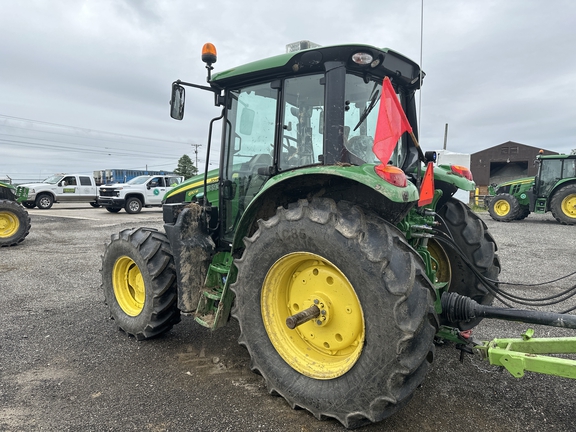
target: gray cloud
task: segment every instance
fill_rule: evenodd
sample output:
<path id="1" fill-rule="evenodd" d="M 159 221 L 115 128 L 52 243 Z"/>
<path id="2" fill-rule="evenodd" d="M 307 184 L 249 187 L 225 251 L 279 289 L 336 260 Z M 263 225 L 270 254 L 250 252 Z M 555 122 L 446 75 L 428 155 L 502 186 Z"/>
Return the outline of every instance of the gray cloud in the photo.
<path id="1" fill-rule="evenodd" d="M 209 120 L 220 112 L 209 93 L 189 90 L 185 121 L 172 121 L 168 115 L 169 84 L 176 79 L 204 84 L 206 73 L 199 56 L 203 42 L 214 42 L 219 52 L 217 71 L 283 52 L 286 43 L 307 38 L 324 45 L 354 42 L 390 47 L 420 62 L 420 1 L 295 1 L 290 2 L 250 1 L 163 1 L 109 0 L 78 2 L 71 0 L 57 0 L 49 2 L 3 2 L 0 22 L 0 173 L 18 177 L 45 177 L 56 171 L 89 171 L 105 168 L 174 168 L 180 155 L 193 153 L 191 143 L 201 143 L 200 155 L 205 151 Z M 483 1 L 424 0 L 423 68 L 427 74 L 422 95 L 421 143 L 427 149 L 436 149 L 442 146 L 445 122 L 449 124 L 448 149 L 459 152 L 473 152 L 510 140 L 561 152 L 576 148 L 575 137 L 576 56 L 572 54 L 574 42 L 573 20 L 576 3 L 565 0 L 544 3 L 534 0 Z"/>

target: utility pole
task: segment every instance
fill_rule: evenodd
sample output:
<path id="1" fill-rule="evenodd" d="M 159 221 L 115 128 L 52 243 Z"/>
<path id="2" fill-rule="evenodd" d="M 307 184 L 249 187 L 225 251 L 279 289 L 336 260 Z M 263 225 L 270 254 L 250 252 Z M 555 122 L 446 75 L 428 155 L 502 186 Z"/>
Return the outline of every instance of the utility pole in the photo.
<path id="1" fill-rule="evenodd" d="M 198 171 L 199 171 L 198 162 L 198 148 L 202 146 L 201 144 L 191 144 L 191 146 L 195 147 L 195 148 L 194 152 L 196 157 L 195 156 L 196 161 L 195 166 Z"/>
<path id="2" fill-rule="evenodd" d="M 447 146 L 448 128 L 448 123 L 445 124 L 444 140 L 443 149 L 446 150 Z"/>

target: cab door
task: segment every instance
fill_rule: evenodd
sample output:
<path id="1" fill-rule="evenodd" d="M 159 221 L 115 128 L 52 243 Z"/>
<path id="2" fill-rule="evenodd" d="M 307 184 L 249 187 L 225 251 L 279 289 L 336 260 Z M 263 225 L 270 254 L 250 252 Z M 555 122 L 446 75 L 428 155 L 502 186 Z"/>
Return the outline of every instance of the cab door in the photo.
<path id="1" fill-rule="evenodd" d="M 160 205 L 163 197 L 166 193 L 166 189 L 165 180 L 163 176 L 156 176 L 149 180 L 147 184 L 146 191 L 146 204 L 151 205 Z"/>
<path id="2" fill-rule="evenodd" d="M 278 84 L 268 82 L 234 90 L 228 92 L 228 109 L 226 115 L 224 142 L 221 167 L 220 184 L 221 193 L 220 200 L 221 238 L 226 241 L 232 241 L 236 227 L 243 213 L 251 201 L 269 178 L 274 167 L 274 143 L 276 142 L 278 110 Z"/>
<path id="3" fill-rule="evenodd" d="M 63 201 L 72 201 L 76 200 L 79 194 L 77 180 L 76 176 L 65 176 L 57 185 L 57 192 L 58 200 Z"/>

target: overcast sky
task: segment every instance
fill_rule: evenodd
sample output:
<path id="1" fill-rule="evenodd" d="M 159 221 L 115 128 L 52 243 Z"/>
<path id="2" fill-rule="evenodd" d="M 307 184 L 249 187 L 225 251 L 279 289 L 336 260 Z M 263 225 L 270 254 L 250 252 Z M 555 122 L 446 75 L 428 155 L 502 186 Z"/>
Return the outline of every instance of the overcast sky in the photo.
<path id="1" fill-rule="evenodd" d="M 421 52 L 421 0 L 292 0 L 288 1 L 250 0 L 140 0 L 0 0 L 0 174 L 19 180 L 42 179 L 55 172 L 91 173 L 95 169 L 116 168 L 172 170 L 185 152 L 196 162 L 193 144 L 201 144 L 197 158 L 203 169 L 209 120 L 219 113 L 210 93 L 192 89 L 187 92 L 186 116 L 182 123 L 169 118 L 170 84 L 176 79 L 205 85 L 205 69 L 199 55 L 204 42 L 213 42 L 219 51 L 215 72 L 284 52 L 286 43 L 307 39 L 323 45 L 361 43 L 394 49 L 420 63 Z M 422 66 L 426 74 L 421 97 L 421 146 L 426 150 L 442 149 L 445 124 L 449 124 L 447 149 L 455 152 L 472 153 L 510 140 L 567 154 L 576 147 L 576 3 L 572 0 L 424 0 Z"/>

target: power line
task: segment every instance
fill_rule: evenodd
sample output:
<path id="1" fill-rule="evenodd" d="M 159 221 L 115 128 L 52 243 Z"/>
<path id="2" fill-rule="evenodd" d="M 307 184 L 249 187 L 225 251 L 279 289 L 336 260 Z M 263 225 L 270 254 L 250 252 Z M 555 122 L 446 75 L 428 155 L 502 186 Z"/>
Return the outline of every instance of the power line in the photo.
<path id="1" fill-rule="evenodd" d="M 74 130 L 82 131 L 90 133 L 96 132 L 121 137 L 133 138 L 151 141 L 157 141 L 173 143 L 180 144 L 187 144 L 184 142 L 157 138 L 153 138 L 130 135 L 98 130 L 94 129 L 82 128 L 74 126 L 65 125 L 24 118 L 0 114 L 0 117 L 10 119 L 25 121 L 41 124 L 62 127 Z M 16 126 L 6 125 L 4 126 L 10 127 L 14 127 Z M 32 130 L 34 129 L 24 128 L 23 129 Z M 43 133 L 51 133 L 49 132 L 42 132 Z M 34 132 L 40 132 L 39 130 Z M 92 139 L 98 139 L 97 137 Z"/>

